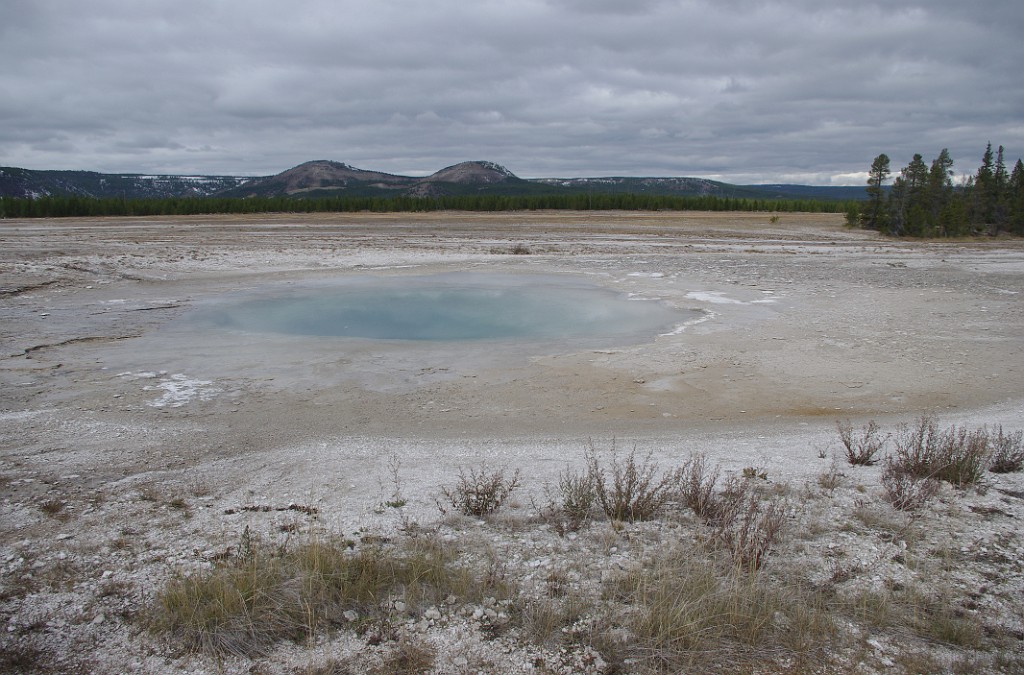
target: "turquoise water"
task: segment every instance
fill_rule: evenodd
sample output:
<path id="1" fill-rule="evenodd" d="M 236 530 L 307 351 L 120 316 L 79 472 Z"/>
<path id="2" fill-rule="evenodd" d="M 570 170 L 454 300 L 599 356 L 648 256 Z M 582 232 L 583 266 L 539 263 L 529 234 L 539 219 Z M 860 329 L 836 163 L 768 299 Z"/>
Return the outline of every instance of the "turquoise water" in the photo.
<path id="1" fill-rule="evenodd" d="M 385 340 L 436 341 L 473 341 L 499 339 L 540 340 L 584 337 L 623 338 L 656 335 L 684 321 L 689 315 L 655 301 L 631 299 L 599 286 L 557 276 L 511 275 L 461 273 L 429 276 L 347 279 L 341 282 L 271 293 L 207 309 L 204 320 L 222 328 L 262 333 Z"/>

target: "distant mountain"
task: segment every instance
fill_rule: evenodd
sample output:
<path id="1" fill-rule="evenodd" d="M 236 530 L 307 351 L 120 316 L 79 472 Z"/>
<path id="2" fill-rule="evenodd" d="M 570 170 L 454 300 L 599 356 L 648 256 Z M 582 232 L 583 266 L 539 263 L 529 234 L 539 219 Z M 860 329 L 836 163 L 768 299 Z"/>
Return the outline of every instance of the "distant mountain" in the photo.
<path id="1" fill-rule="evenodd" d="M 422 180 L 426 182 L 434 182 L 464 184 L 493 184 L 521 180 L 508 169 L 498 164 L 487 161 L 468 161 L 447 167 Z"/>
<path id="2" fill-rule="evenodd" d="M 765 194 L 752 186 L 739 186 L 701 178 L 683 177 L 603 177 L 599 178 L 552 178 L 532 179 L 537 183 L 564 188 L 576 192 L 609 193 L 639 193 L 665 195 L 738 197 L 763 198 Z"/>
<path id="3" fill-rule="evenodd" d="M 503 194 L 520 194 L 530 192 L 551 192 L 549 188 L 519 178 L 506 168 L 493 162 L 471 161 L 449 166 L 427 177 L 409 177 L 364 170 L 342 163 L 324 160 L 318 160 L 304 163 L 275 176 L 254 179 L 243 185 L 223 192 L 221 196 L 247 197 L 252 196 L 295 196 L 310 197 L 343 196 L 375 197 L 402 196 L 435 197 L 453 195 L 498 193 Z"/>
<path id="4" fill-rule="evenodd" d="M 313 194 L 376 191 L 395 193 L 406 188 L 410 179 L 390 174 L 359 169 L 343 163 L 325 160 L 316 160 L 301 164 L 274 176 L 254 178 L 236 187 L 224 191 L 218 196 L 239 197 L 262 196 L 309 196 Z"/>
<path id="5" fill-rule="evenodd" d="M 0 196 L 27 197 L 59 196 L 74 195 L 87 197 L 135 199 L 139 198 L 198 197 L 211 196 L 236 187 L 253 179 L 246 177 L 229 176 L 110 174 L 81 171 L 32 170 L 9 167 L 0 167 Z"/>
<path id="6" fill-rule="evenodd" d="M 678 196 L 714 196 L 727 198 L 774 199 L 864 199 L 864 188 L 791 185 L 736 185 L 693 177 L 622 177 L 521 179 L 504 166 L 488 161 L 467 161 L 444 168 L 427 177 L 410 177 L 357 168 L 341 162 L 317 160 L 304 163 L 273 176 L 257 177 L 186 175 L 103 174 L 87 171 L 45 171 L 0 167 L 0 196 L 29 197 L 72 195 L 107 198 L 252 197 L 286 196 L 300 198 L 336 196 L 369 197 L 435 197 L 478 194 L 515 195 L 627 193 Z"/>

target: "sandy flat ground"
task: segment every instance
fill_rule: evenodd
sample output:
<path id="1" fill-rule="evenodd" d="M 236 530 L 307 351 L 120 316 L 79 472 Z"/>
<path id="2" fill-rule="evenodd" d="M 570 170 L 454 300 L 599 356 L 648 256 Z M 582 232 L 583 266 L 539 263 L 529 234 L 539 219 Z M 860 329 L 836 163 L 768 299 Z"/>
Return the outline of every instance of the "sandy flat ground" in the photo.
<path id="1" fill-rule="evenodd" d="M 373 509 L 388 488 L 387 456 L 398 456 L 410 514 L 424 519 L 437 512 L 432 499 L 462 466 L 482 464 L 519 467 L 534 486 L 581 459 L 586 446 L 635 445 L 666 463 L 699 449 L 730 470 L 758 464 L 784 479 L 807 479 L 822 469 L 808 459 L 833 442 L 836 419 L 877 420 L 889 426 L 928 413 L 950 422 L 1024 427 L 1024 246 L 1021 241 L 905 242 L 844 228 L 840 215 L 784 214 L 772 225 L 767 214 L 544 213 L 292 215 L 0 221 L 0 449 L 3 505 L 0 550 L 9 574 L 19 573 L 26 548 L 63 541 L 88 549 L 99 567 L 120 565 L 102 544 L 132 514 L 129 496 L 143 490 L 199 495 L 203 508 L 180 524 L 167 515 L 159 562 L 171 566 L 236 535 L 242 521 L 222 516 L 226 508 L 244 503 L 317 504 L 328 525 L 341 531 L 394 526 Z M 396 344 L 204 331 L 188 323 L 190 312 L 253 291 L 369 275 L 388 277 L 465 271 L 516 274 L 559 274 L 701 314 L 695 322 L 637 344 L 589 349 Z M 33 506 L 52 498 L 66 501 L 72 520 L 48 518 Z M 137 573 L 152 580 L 167 572 L 154 564 Z M 530 255 L 510 254 L 521 243 Z"/>

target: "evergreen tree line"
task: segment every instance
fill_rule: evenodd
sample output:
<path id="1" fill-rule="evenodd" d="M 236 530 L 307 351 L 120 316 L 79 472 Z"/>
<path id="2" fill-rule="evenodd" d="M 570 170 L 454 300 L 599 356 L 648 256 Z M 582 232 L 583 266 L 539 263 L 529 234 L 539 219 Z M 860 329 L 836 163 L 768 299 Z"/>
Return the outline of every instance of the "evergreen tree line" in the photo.
<path id="1" fill-rule="evenodd" d="M 447 210 L 481 211 L 558 210 L 646 210 L 844 213 L 850 209 L 851 202 L 810 199 L 762 199 L 716 196 L 680 196 L 628 193 L 574 194 L 516 195 L 474 195 L 423 197 L 357 197 L 335 196 L 320 197 L 172 198 L 123 199 L 74 196 L 47 196 L 35 198 L 0 197 L 0 218 L 135 216 L 267 213 L 376 212 L 421 212 Z"/>
<path id="2" fill-rule="evenodd" d="M 928 166 L 919 153 L 894 179 L 888 191 L 883 185 L 890 174 L 890 159 L 884 153 L 875 158 L 870 168 L 867 189 L 867 201 L 858 208 L 851 208 L 847 216 L 848 222 L 896 236 L 941 237 L 1009 233 L 1024 236 L 1024 164 L 1019 158 L 1011 172 L 1007 172 L 1002 145 L 994 154 L 989 142 L 977 172 L 957 185 L 953 184 L 953 160 L 945 148 Z"/>

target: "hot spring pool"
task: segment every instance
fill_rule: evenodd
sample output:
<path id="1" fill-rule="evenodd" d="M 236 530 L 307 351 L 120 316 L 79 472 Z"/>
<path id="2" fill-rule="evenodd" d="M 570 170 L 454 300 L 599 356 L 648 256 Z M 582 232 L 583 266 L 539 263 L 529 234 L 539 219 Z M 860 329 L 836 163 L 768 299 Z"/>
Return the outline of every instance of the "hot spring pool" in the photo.
<path id="1" fill-rule="evenodd" d="M 425 276 L 357 277 L 286 288 L 263 289 L 250 296 L 218 302 L 202 310 L 198 318 L 204 324 L 223 329 L 256 333 L 398 341 L 427 341 L 444 342 L 500 340 L 560 340 L 580 338 L 610 339 L 617 342 L 649 339 L 694 318 L 692 313 L 678 310 L 658 301 L 637 299 L 572 277 L 474 273 L 467 272 Z"/>

